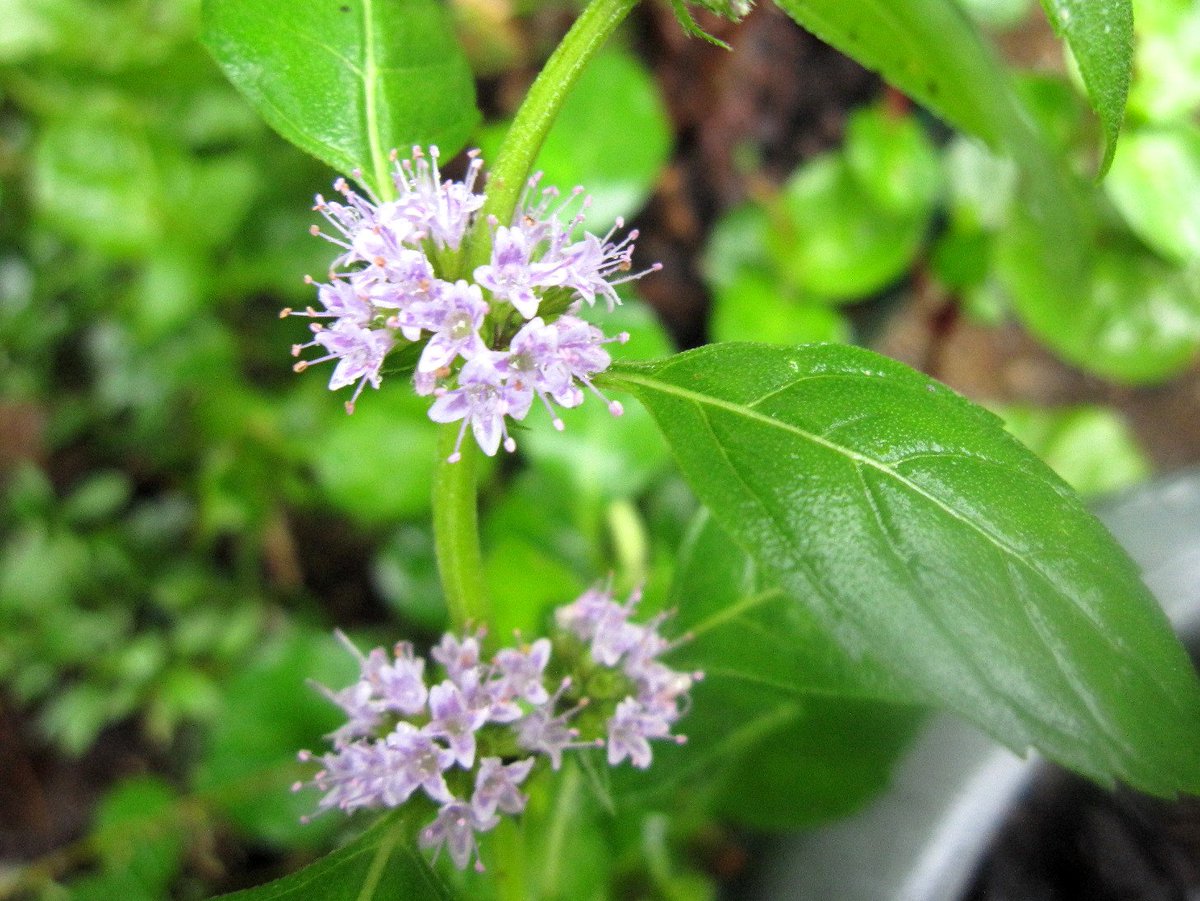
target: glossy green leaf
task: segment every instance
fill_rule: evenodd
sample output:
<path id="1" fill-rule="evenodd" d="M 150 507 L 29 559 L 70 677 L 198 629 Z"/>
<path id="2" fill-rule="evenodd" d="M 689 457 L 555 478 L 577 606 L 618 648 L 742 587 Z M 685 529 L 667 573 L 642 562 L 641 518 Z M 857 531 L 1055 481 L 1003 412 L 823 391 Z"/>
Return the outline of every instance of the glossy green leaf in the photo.
<path id="1" fill-rule="evenodd" d="M 1035 453 L 1082 496 L 1093 496 L 1129 487 L 1147 478 L 1151 472 L 1150 463 L 1139 448 L 1127 423 L 1113 410 L 1095 406 L 1054 409 L 1012 406 L 995 410 L 1003 419 L 1008 430 Z"/>
<path id="2" fill-rule="evenodd" d="M 453 33 L 447 9 L 437 0 L 317 0 L 284 6 L 270 0 L 204 0 L 203 41 L 229 78 L 273 127 L 289 140 L 340 171 L 349 173 L 357 167 L 377 190 L 387 181 L 389 149 L 437 143 L 447 158 L 462 148 L 478 120 L 471 72 Z"/>
<path id="3" fill-rule="evenodd" d="M 387 815 L 353 842 L 295 873 L 257 888 L 220 896 L 227 901 L 390 901 L 397 898 L 406 901 L 450 900 L 454 897 L 417 850 L 413 840 L 416 830 L 410 823 L 411 811 L 404 808 Z"/>
<path id="4" fill-rule="evenodd" d="M 608 49 L 591 59 L 567 97 L 536 158 L 535 169 L 542 171 L 544 184 L 568 191 L 581 184 L 592 198 L 587 213 L 588 229 L 602 234 L 617 218 L 634 216 L 645 204 L 670 155 L 672 134 L 666 109 L 654 78 L 634 56 L 616 49 Z M 507 123 L 486 127 L 478 140 L 485 159 L 493 159 L 507 130 Z"/>
<path id="5" fill-rule="evenodd" d="M 1106 184 L 1107 192 L 1133 231 L 1145 242 L 1165 257 L 1181 264 L 1200 262 L 1200 129 L 1193 124 L 1171 128 L 1137 130 L 1126 135 Z"/>
<path id="6" fill-rule="evenodd" d="M 1054 351 L 1075 365 L 1113 381 L 1129 384 L 1161 382 L 1187 369 L 1200 347 L 1200 279 L 1196 272 L 1172 267 L 1129 240 L 1115 239 L 1095 251 L 1090 270 L 1067 296 L 1046 281 L 1026 251 L 1036 236 L 1017 228 L 1002 235 L 996 259 L 998 275 L 1027 326 Z"/>
<path id="7" fill-rule="evenodd" d="M 630 390 L 649 408 L 670 442 L 685 477 L 719 522 L 787 594 L 810 607 L 821 625 L 852 654 L 870 654 L 923 700 L 953 709 L 1016 750 L 1034 745 L 1050 757 L 1105 783 L 1117 779 L 1159 794 L 1200 788 L 1200 684 L 1168 624 L 1128 558 L 1067 487 L 1031 453 L 1006 434 L 995 417 L 913 370 L 858 348 L 828 345 L 784 349 L 752 344 L 714 345 L 651 364 L 622 364 L 605 383 Z"/>
<path id="8" fill-rule="evenodd" d="M 1132 74 L 1134 46 L 1133 36 L 1134 18 L 1131 0 L 1041 0 L 1047 17 L 1058 35 L 1066 41 L 1080 70 L 1090 101 L 1100 118 L 1105 136 L 1104 154 L 1099 169 L 1101 176 L 1107 171 L 1113 159 L 1122 122 Z"/>

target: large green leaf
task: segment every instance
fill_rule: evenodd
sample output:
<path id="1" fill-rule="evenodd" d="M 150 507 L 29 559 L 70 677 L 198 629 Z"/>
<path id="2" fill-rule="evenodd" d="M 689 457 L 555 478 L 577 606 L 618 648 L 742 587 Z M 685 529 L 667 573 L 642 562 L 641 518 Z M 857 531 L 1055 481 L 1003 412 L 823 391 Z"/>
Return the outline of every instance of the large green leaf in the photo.
<path id="1" fill-rule="evenodd" d="M 1113 159 L 1130 86 L 1134 50 L 1132 5 L 1130 0 L 1041 0 L 1047 16 L 1058 35 L 1067 42 L 1079 67 L 1090 101 L 1100 118 L 1105 134 L 1105 150 L 1099 173 L 1106 172 Z"/>
<path id="2" fill-rule="evenodd" d="M 230 901 L 364 901 L 450 899 L 454 897 L 414 846 L 408 811 L 402 809 L 386 816 L 354 841 L 298 872 L 256 888 L 222 896 Z"/>
<path id="3" fill-rule="evenodd" d="M 605 383 L 630 390 L 648 407 L 668 438 L 686 479 L 725 529 L 854 656 L 869 654 L 926 701 L 953 709 L 1015 749 L 1037 746 L 1047 755 L 1104 783 L 1118 778 L 1153 793 L 1200 789 L 1200 685 L 1170 628 L 1127 557 L 1063 482 L 1006 433 L 995 417 L 913 370 L 861 349 L 831 344 L 790 349 L 751 344 L 713 345 L 655 363 L 621 364 Z"/>
<path id="4" fill-rule="evenodd" d="M 387 180 L 387 151 L 416 144 L 438 144 L 447 157 L 460 150 L 478 121 L 473 81 L 467 61 L 453 34 L 448 13 L 439 0 L 315 0 L 283 5 L 271 0 L 204 0 L 203 41 L 233 83 L 243 92 L 273 128 L 301 148 L 343 172 L 359 169 L 376 189 Z"/>

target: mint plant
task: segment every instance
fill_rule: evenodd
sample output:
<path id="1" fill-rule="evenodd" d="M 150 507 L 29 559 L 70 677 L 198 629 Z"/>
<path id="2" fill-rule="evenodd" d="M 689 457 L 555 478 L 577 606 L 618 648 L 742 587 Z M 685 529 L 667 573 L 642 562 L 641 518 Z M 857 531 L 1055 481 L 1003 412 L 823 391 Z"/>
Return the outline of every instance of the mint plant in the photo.
<path id="1" fill-rule="evenodd" d="M 335 183 L 342 200 L 316 200 L 336 256 L 309 309 L 311 341 L 296 343 L 297 367 L 333 363 L 330 389 L 352 388 L 350 411 L 410 382 L 439 429 L 431 487 L 433 544 L 451 629 L 431 653 L 438 674 L 406 644 L 360 656 L 360 680 L 329 695 L 348 717 L 308 781 L 323 793 L 319 809 L 396 808 L 352 843 L 304 871 L 241 897 L 531 897 L 523 862 L 559 850 L 585 774 L 598 805 L 626 817 L 671 781 L 688 780 L 715 810 L 781 793 L 781 785 L 755 785 L 753 771 L 812 740 L 806 731 L 874 720 L 903 735 L 918 708 L 944 708 L 965 717 L 1017 751 L 1032 748 L 1104 784 L 1122 783 L 1161 795 L 1200 790 L 1200 682 L 1132 564 L 1069 487 L 986 411 L 906 366 L 850 345 L 719 343 L 654 360 L 615 362 L 606 347 L 624 342 L 584 316 L 595 303 L 615 312 L 618 284 L 650 273 L 633 265 L 634 232 L 587 233 L 585 190 L 541 185 L 534 161 L 576 79 L 634 6 L 634 0 L 592 0 L 535 80 L 488 166 L 468 151 L 462 180 L 444 178 L 439 164 L 465 148 L 477 118 L 468 68 L 436 0 L 355 0 L 280 10 L 267 0 L 206 0 L 206 42 L 228 75 L 281 134 L 358 181 Z M 518 423 L 579 406 L 593 392 L 617 415 L 629 395 L 650 413 L 702 510 L 687 535 L 672 600 L 676 611 L 636 625 L 607 592 L 590 591 L 512 647 L 493 625 L 510 614 L 488 591 L 477 519 L 481 457 L 519 449 Z M 1066 305 L 1089 278 L 1090 218 L 1062 158 L 969 19 L 952 0 L 849 4 L 824 0 L 779 0 L 792 18 L 885 76 L 915 100 L 1010 161 L 1015 175 L 1006 250 Z M 903 240 L 885 238 L 862 284 L 819 283 L 805 266 L 789 273 L 792 284 L 835 300 L 882 285 L 911 259 L 940 184 L 921 133 L 866 116 L 856 119 L 848 156 L 814 163 L 792 198 L 802 212 L 813 197 L 869 197 Z M 1102 132 L 1096 171 L 1112 163 L 1130 78 L 1132 19 L 1130 3 L 1045 2 L 1047 13 L 1073 53 Z M 871 177 L 901 159 L 930 174 L 924 197 L 908 197 Z M 686 745 L 667 740 L 686 709 Z M 1023 308 L 1036 331 L 1045 323 L 1045 307 Z M 662 784 L 636 782 L 654 759 Z M 684 5 L 675 3 L 683 28 L 700 31 Z M 454 865 L 433 870 L 422 848 Z M 743 5 L 713 4 L 735 20 Z M 804 793 L 800 767 L 786 790 Z M 658 629 L 679 626 L 674 645 Z"/>

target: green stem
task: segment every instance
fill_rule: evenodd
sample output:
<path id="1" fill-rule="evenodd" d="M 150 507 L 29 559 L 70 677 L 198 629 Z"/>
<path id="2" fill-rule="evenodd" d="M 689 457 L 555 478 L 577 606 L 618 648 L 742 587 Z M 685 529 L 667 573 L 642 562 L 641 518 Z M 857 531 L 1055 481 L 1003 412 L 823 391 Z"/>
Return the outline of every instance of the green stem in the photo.
<path id="1" fill-rule="evenodd" d="M 453 464 L 448 461 L 458 437 L 461 424 L 454 422 L 441 426 L 437 451 L 439 455 L 433 479 L 432 492 L 433 525 L 436 555 L 447 606 L 453 626 L 460 631 L 470 623 L 482 624 L 488 620 L 488 610 L 484 585 L 482 557 L 479 540 L 476 489 L 476 473 L 479 451 L 469 435 L 464 438 L 460 459 Z"/>
<path id="2" fill-rule="evenodd" d="M 636 4 L 638 0 L 591 0 L 549 59 L 530 89 L 502 143 L 496 159 L 490 168 L 485 202 L 472 234 L 464 272 L 468 273 L 487 262 L 490 253 L 489 220 L 492 216 L 502 225 L 510 222 L 541 146 L 569 91 L 587 63 L 603 45 Z"/>

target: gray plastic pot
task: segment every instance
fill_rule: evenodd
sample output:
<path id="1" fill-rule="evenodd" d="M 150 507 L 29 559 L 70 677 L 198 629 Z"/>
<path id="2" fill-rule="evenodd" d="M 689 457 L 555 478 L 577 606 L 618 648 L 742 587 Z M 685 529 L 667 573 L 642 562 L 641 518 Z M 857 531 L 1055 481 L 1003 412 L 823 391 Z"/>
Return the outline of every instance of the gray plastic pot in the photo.
<path id="1" fill-rule="evenodd" d="M 825 828 L 808 832 L 784 844 L 765 867 L 754 896 L 767 901 L 798 899 L 849 901 L 958 901 L 970 885 L 987 850 L 1017 798 L 1048 764 L 1036 755 L 1021 759 L 957 718 L 942 715 L 932 718 L 894 774 L 892 788 L 864 812 Z M 1163 606 L 1186 644 L 1200 643 L 1200 471 L 1189 471 L 1145 485 L 1097 504 L 1096 512 L 1143 570 L 1144 579 Z"/>

